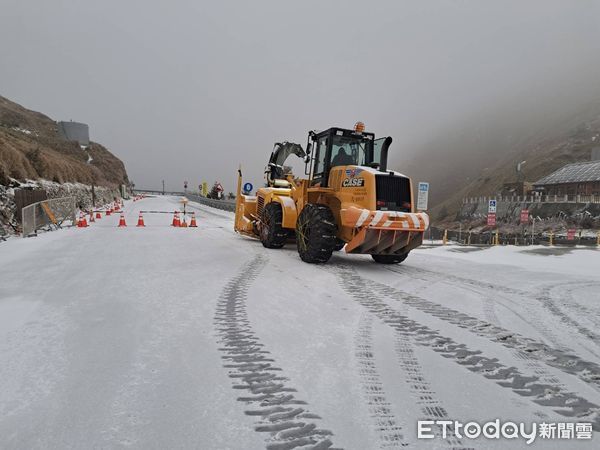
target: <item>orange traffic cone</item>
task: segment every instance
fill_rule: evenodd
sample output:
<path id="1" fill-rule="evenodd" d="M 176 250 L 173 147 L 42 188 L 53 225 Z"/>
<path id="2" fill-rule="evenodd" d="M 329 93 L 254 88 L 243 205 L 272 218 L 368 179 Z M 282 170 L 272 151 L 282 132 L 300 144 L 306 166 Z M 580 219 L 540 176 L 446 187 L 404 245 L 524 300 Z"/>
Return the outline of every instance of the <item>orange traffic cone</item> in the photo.
<path id="1" fill-rule="evenodd" d="M 191 221 L 189 226 L 192 227 L 197 227 L 195 212 L 192 212 L 192 214 Z"/>
<path id="2" fill-rule="evenodd" d="M 175 210 L 173 219 L 172 224 L 173 227 L 179 227 L 180 225 L 179 212 Z"/>
<path id="3" fill-rule="evenodd" d="M 143 216 L 141 212 L 140 211 L 138 218 L 137 228 L 138 227 L 145 227 Z"/>
<path id="4" fill-rule="evenodd" d="M 95 218 L 97 219 L 101 219 L 102 218 L 101 213 L 102 212 L 98 211 L 97 210 Z"/>
<path id="5" fill-rule="evenodd" d="M 109 206 L 108 209 L 106 211 L 106 216 L 110 216 L 112 214 L 112 210 Z"/>
<path id="6" fill-rule="evenodd" d="M 180 227 L 188 227 L 186 220 L 185 215 L 183 215 L 183 218 L 180 224 Z"/>
<path id="7" fill-rule="evenodd" d="M 88 227 L 88 224 L 84 214 L 82 213 L 84 212 L 80 212 L 80 218 L 77 226 L 81 228 Z"/>
<path id="8" fill-rule="evenodd" d="M 124 214 L 121 211 L 118 227 L 125 227 L 127 226 L 125 220 Z"/>

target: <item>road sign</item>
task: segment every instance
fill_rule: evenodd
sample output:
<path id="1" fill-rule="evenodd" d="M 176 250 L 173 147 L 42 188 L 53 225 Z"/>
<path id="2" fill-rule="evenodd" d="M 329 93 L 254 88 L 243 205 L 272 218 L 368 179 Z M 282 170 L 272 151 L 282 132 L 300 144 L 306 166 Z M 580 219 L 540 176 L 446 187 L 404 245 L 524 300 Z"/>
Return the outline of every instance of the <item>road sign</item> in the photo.
<path id="1" fill-rule="evenodd" d="M 419 182 L 418 187 L 417 210 L 426 211 L 428 207 L 428 202 L 429 182 Z"/>
<path id="2" fill-rule="evenodd" d="M 203 182 L 202 185 L 202 194 L 205 198 L 208 194 L 208 184 L 207 182 Z"/>
<path id="3" fill-rule="evenodd" d="M 568 229 L 567 234 L 567 240 L 574 240 L 576 232 L 576 229 Z"/>
<path id="4" fill-rule="evenodd" d="M 489 200 L 488 209 L 488 213 L 496 213 L 496 206 L 497 204 L 495 199 L 493 200 Z"/>
<path id="5" fill-rule="evenodd" d="M 520 215 L 520 223 L 523 224 L 527 224 L 529 221 L 529 213 L 528 209 L 522 209 Z"/>
<path id="6" fill-rule="evenodd" d="M 495 226 L 496 224 L 496 213 L 494 212 L 489 212 L 487 218 L 487 225 L 490 226 Z"/>
<path id="7" fill-rule="evenodd" d="M 216 183 L 216 188 L 218 192 L 223 192 L 224 190 L 224 189 L 220 183 Z"/>
<path id="8" fill-rule="evenodd" d="M 251 193 L 253 189 L 253 185 L 250 183 L 248 182 L 244 184 L 243 189 L 244 193 L 246 194 Z"/>

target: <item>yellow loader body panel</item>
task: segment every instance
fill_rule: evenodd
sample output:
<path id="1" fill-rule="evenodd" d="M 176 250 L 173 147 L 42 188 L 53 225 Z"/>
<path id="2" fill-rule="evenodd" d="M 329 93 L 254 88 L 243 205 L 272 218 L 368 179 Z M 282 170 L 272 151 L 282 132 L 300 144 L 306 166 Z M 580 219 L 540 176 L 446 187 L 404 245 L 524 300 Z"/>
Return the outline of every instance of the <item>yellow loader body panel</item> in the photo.
<path id="1" fill-rule="evenodd" d="M 348 253 L 377 254 L 394 254 L 405 253 L 420 245 L 423 240 L 423 235 L 429 225 L 429 216 L 423 212 L 411 212 L 376 210 L 376 196 L 369 194 L 375 192 L 375 172 L 354 167 L 340 166 L 331 170 L 329 188 L 309 187 L 306 180 L 290 180 L 290 188 L 280 188 L 266 187 L 258 189 L 256 196 L 245 195 L 238 191 L 238 205 L 236 209 L 235 231 L 254 237 L 258 237 L 258 233 L 254 224 L 260 217 L 265 206 L 272 202 L 280 204 L 282 209 L 282 226 L 287 229 L 295 230 L 297 218 L 304 204 L 309 203 L 320 203 L 328 205 L 335 215 L 338 232 L 338 238 L 347 243 L 344 250 Z M 347 173 L 356 174 L 348 178 Z"/>

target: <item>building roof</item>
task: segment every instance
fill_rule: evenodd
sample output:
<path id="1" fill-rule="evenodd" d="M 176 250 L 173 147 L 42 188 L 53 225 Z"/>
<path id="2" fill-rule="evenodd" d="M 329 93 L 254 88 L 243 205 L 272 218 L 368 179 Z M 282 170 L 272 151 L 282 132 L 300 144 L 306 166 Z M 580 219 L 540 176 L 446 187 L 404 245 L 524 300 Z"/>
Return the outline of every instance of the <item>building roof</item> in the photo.
<path id="1" fill-rule="evenodd" d="M 568 183 L 587 182 L 600 181 L 600 161 L 595 161 L 581 162 L 569 164 L 542 178 L 534 183 L 533 184 L 537 186 L 542 185 L 550 185 Z"/>

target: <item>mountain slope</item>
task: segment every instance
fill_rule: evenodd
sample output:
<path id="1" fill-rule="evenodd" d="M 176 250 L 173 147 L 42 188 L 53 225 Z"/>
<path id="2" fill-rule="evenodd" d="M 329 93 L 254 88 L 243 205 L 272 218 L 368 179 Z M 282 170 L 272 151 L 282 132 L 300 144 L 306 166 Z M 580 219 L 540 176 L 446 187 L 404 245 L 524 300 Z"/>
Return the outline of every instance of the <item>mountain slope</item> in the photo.
<path id="1" fill-rule="evenodd" d="M 522 115 L 515 115 L 505 112 L 501 115 L 493 115 L 473 120 L 472 124 L 464 125 L 455 132 L 431 141 L 417 156 L 403 165 L 403 169 L 412 175 L 414 180 L 426 180 L 431 182 L 430 212 L 435 221 L 450 221 L 454 219 L 464 197 L 486 196 L 498 193 L 504 183 L 516 181 L 516 164 L 521 161 L 527 161 L 522 170 L 526 181 L 533 182 L 568 163 L 589 160 L 592 147 L 600 146 L 600 101 L 581 106 L 575 111 L 552 114 L 552 110 L 524 120 Z"/>
<path id="2" fill-rule="evenodd" d="M 38 112 L 29 110 L 5 98 L 0 95 L 0 184 L 8 184 L 11 177 L 18 180 L 43 178 L 61 183 L 72 182 L 110 186 L 128 183 L 128 177 L 123 163 L 99 143 L 91 143 L 85 151 L 75 142 L 65 141 L 59 136 L 56 122 L 48 117 Z"/>

